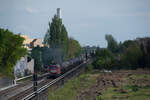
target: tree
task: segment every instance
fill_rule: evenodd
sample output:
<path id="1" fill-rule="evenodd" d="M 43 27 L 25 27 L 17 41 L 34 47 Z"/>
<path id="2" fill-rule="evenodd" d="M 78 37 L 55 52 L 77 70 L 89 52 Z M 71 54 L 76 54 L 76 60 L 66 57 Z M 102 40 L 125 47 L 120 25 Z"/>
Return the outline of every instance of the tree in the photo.
<path id="1" fill-rule="evenodd" d="M 69 43 L 68 34 L 66 29 L 64 25 L 62 25 L 62 29 L 61 38 L 61 44 L 64 51 L 64 58 L 66 59 L 68 56 Z"/>
<path id="2" fill-rule="evenodd" d="M 138 67 L 139 67 L 139 62 L 143 55 L 141 50 L 139 46 L 134 42 L 135 43 L 131 43 L 131 44 L 126 47 L 128 48 L 125 48 L 124 53 L 123 55 L 122 53 L 121 60 L 123 64 L 124 65 L 128 67 L 128 68 L 135 69 Z"/>
<path id="3" fill-rule="evenodd" d="M 81 52 L 82 51 L 80 43 L 76 40 L 72 38 L 69 38 L 69 47 L 68 54 L 69 58 L 73 58 L 79 56 L 79 55 Z"/>
<path id="4" fill-rule="evenodd" d="M 54 18 L 53 18 L 51 23 L 49 23 L 49 28 L 44 38 L 44 43 L 47 45 L 49 45 L 49 47 L 55 49 L 60 49 L 57 51 L 62 51 L 64 52 L 59 54 L 62 54 L 59 56 L 63 56 L 63 60 L 67 57 L 68 45 L 69 45 L 68 42 L 68 35 L 67 31 L 65 27 L 62 23 L 62 19 L 58 18 L 55 14 Z"/>
<path id="5" fill-rule="evenodd" d="M 107 41 L 108 46 L 106 47 L 113 53 L 117 53 L 119 48 L 117 41 L 116 41 L 112 35 L 110 35 L 106 34 L 105 37 L 105 38 Z"/>
<path id="6" fill-rule="evenodd" d="M 49 29 L 48 29 L 44 37 L 44 46 L 49 47 L 49 41 L 50 37 L 49 33 Z"/>
<path id="7" fill-rule="evenodd" d="M 96 53 L 96 59 L 93 63 L 96 69 L 111 69 L 112 65 L 112 61 L 114 60 L 114 57 L 110 50 L 106 49 L 103 49 L 97 48 Z"/>
<path id="8" fill-rule="evenodd" d="M 47 66 L 51 64 L 51 60 L 52 60 L 51 56 L 52 52 L 51 52 L 50 48 L 46 47 L 42 47 L 41 49 L 42 55 L 42 64 L 47 67 Z"/>
<path id="9" fill-rule="evenodd" d="M 23 44 L 24 38 L 20 37 L 20 35 L 16 35 L 11 32 L 7 29 L 8 30 L 0 29 L 0 73 L 2 73 L 6 75 L 12 76 L 13 68 L 19 59 L 25 55 L 26 54 L 26 50 L 27 49 L 23 48 Z"/>
<path id="10" fill-rule="evenodd" d="M 96 57 L 100 57 L 104 58 L 111 57 L 109 58 L 113 59 L 113 55 L 111 51 L 107 49 L 102 49 L 98 48 L 96 51 Z"/>

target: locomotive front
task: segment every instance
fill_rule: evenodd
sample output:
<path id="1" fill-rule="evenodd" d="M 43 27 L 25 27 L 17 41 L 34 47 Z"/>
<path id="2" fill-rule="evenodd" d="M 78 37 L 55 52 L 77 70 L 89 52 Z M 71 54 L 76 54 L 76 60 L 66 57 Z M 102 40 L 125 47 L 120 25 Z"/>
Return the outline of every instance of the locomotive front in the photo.
<path id="1" fill-rule="evenodd" d="M 50 65 L 49 68 L 49 75 L 52 76 L 57 76 L 55 77 L 60 76 L 61 72 L 61 69 L 59 64 L 52 64 L 54 65 Z"/>

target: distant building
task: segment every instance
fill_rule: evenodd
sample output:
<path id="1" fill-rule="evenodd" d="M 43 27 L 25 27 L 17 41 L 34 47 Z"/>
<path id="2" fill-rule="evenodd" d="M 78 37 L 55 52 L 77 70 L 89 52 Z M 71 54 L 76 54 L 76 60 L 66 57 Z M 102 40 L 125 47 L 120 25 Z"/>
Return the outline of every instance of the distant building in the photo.
<path id="1" fill-rule="evenodd" d="M 27 47 L 27 50 L 31 50 L 30 45 L 30 43 L 34 40 L 30 38 L 26 35 L 19 35 L 25 39 L 23 43 L 23 45 L 26 49 Z"/>
<path id="2" fill-rule="evenodd" d="M 31 48 L 39 46 L 39 47 L 43 47 L 44 46 L 42 42 L 42 39 L 34 39 L 30 44 Z"/>
<path id="3" fill-rule="evenodd" d="M 26 50 L 30 50 L 28 51 L 33 50 L 31 49 L 38 46 L 43 47 L 44 46 L 43 43 L 42 39 L 34 39 L 30 38 L 26 35 L 19 35 L 25 39 L 23 43 L 24 47 L 28 49 Z"/>

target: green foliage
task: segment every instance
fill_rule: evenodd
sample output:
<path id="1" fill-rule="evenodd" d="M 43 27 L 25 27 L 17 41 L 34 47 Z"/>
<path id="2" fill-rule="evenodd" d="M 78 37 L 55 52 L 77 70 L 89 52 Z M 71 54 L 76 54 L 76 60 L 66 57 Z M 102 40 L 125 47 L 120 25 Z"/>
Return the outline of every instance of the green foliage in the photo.
<path id="1" fill-rule="evenodd" d="M 107 49 L 97 49 L 96 52 L 96 59 L 93 63 L 95 68 L 98 69 L 111 69 L 112 62 L 114 59 L 114 57 L 112 53 L 110 53 L 112 52 Z"/>
<path id="2" fill-rule="evenodd" d="M 113 60 L 112 65 L 113 67 L 111 68 L 119 69 L 123 68 L 125 69 L 129 68 L 127 69 L 135 69 L 139 67 L 141 66 L 139 65 L 144 65 L 143 63 L 147 62 L 146 59 L 147 59 L 146 56 L 142 55 L 146 53 L 143 53 L 140 47 L 135 40 L 128 40 L 122 43 L 120 41 L 119 45 L 115 39 L 114 39 L 112 35 L 105 35 L 105 39 L 106 39 L 108 44 L 107 48 L 115 55 L 115 59 Z M 101 65 L 99 64 L 103 65 L 106 64 L 103 62 L 106 62 L 102 59 L 98 61 L 97 64 L 97 65 Z M 108 58 L 108 62 L 109 64 L 109 60 Z"/>
<path id="3" fill-rule="evenodd" d="M 132 40 L 128 40 L 124 42 L 123 45 L 124 49 L 130 47 L 131 45 L 135 45 L 136 43 L 136 42 Z"/>
<path id="4" fill-rule="evenodd" d="M 50 52 L 54 54 L 53 55 L 51 54 L 48 55 L 53 56 L 52 58 L 56 58 L 57 60 L 60 59 L 62 60 L 60 61 L 61 60 L 57 61 L 54 62 L 61 62 L 71 58 L 73 58 L 79 55 L 81 51 L 81 47 L 78 41 L 72 38 L 68 38 L 68 33 L 66 29 L 66 28 L 62 22 L 62 19 L 58 18 L 55 14 L 54 18 L 53 18 L 51 23 L 49 23 L 49 29 L 48 29 L 46 34 L 44 38 L 44 44 L 52 49 L 54 50 L 49 50 L 53 52 Z"/>
<path id="5" fill-rule="evenodd" d="M 133 85 L 132 87 L 132 91 L 135 92 L 139 90 L 139 87 L 137 85 Z"/>
<path id="6" fill-rule="evenodd" d="M 61 39 L 61 46 L 63 47 L 64 51 L 64 58 L 66 58 L 68 54 L 69 44 L 68 34 L 66 29 L 64 25 L 62 25 Z"/>
<path id="7" fill-rule="evenodd" d="M 90 74 L 84 74 L 86 73 L 82 74 L 78 77 L 72 80 L 70 80 L 66 83 L 65 83 L 64 87 L 56 90 L 55 93 L 53 92 L 54 90 L 53 91 L 49 91 L 49 100 L 73 100 L 82 92 L 78 92 L 88 88 L 94 84 L 96 84 L 96 80 L 95 76 L 94 79 L 91 75 L 90 77 Z M 85 100 L 91 100 L 90 98 L 92 97 L 86 97 Z"/>
<path id="8" fill-rule="evenodd" d="M 6 75 L 12 76 L 13 71 L 13 67 L 14 67 L 18 60 L 26 54 L 26 50 L 27 49 L 23 48 L 23 44 L 24 38 L 20 37 L 20 35 L 16 35 L 11 32 L 8 30 L 0 29 L 0 73 L 2 73 Z"/>
<path id="9" fill-rule="evenodd" d="M 142 51 L 143 55 L 143 56 L 140 62 L 140 65 L 144 67 L 142 68 L 146 67 L 150 68 L 150 37 L 149 39 L 147 38 L 146 38 L 142 40 L 140 44 L 140 47 Z M 143 42 L 143 40 L 144 40 L 144 41 Z"/>
<path id="10" fill-rule="evenodd" d="M 120 41 L 119 46 L 119 53 L 124 53 L 125 49 L 132 45 L 136 44 L 136 42 L 132 40 L 127 40 L 122 43 Z"/>
<path id="11" fill-rule="evenodd" d="M 48 29 L 44 37 L 44 46 L 49 47 L 49 42 L 48 44 L 50 37 L 49 33 L 50 33 L 49 29 Z"/>
<path id="12" fill-rule="evenodd" d="M 106 34 L 105 37 L 106 41 L 107 39 L 108 46 L 107 47 L 111 52 L 116 53 L 118 52 L 119 47 L 117 42 L 112 35 L 110 35 Z"/>
<path id="13" fill-rule="evenodd" d="M 96 57 L 100 57 L 104 58 L 111 57 L 109 58 L 113 59 L 113 55 L 111 51 L 107 49 L 102 49 L 98 48 L 96 51 Z"/>
<path id="14" fill-rule="evenodd" d="M 89 65 L 85 68 L 86 73 L 87 72 L 91 72 L 93 69 L 93 65 L 91 64 Z"/>
<path id="15" fill-rule="evenodd" d="M 52 60 L 52 55 L 51 57 L 52 52 L 51 52 L 50 48 L 46 47 L 42 47 L 41 49 L 42 55 L 42 63 L 45 67 L 46 66 L 50 65 Z"/>
<path id="16" fill-rule="evenodd" d="M 138 67 L 139 63 L 139 61 L 143 55 L 142 56 L 142 52 L 138 45 L 135 43 L 133 43 L 128 46 L 127 47 L 126 49 L 125 47 L 124 54 L 122 54 L 121 59 L 121 61 L 124 65 L 129 67 L 130 68 L 134 69 Z"/>
<path id="17" fill-rule="evenodd" d="M 49 28 L 44 38 L 44 42 L 46 46 L 47 45 L 50 47 L 55 49 L 56 48 L 62 48 L 63 54 L 62 52 L 63 56 L 63 60 L 64 59 L 67 57 L 68 47 L 69 43 L 68 45 L 68 35 L 67 31 L 65 27 L 62 23 L 62 19 L 58 18 L 55 14 L 54 18 L 53 18 L 51 23 L 49 23 Z"/>
<path id="18" fill-rule="evenodd" d="M 97 95 L 96 100 L 102 100 L 100 96 L 98 96 Z"/>
<path id="19" fill-rule="evenodd" d="M 101 94 L 101 99 L 104 100 L 115 100 L 113 99 L 118 100 L 148 100 L 150 97 L 149 93 L 150 91 L 150 87 L 146 86 L 147 87 L 140 87 L 140 88 L 136 86 L 131 86 L 133 85 L 127 86 L 126 85 L 124 86 L 120 88 L 121 87 L 117 88 L 109 88 L 105 91 L 104 91 L 102 96 Z M 121 89 L 123 88 L 126 92 L 127 93 L 121 93 L 120 90 Z"/>
<path id="20" fill-rule="evenodd" d="M 81 51 L 81 46 L 78 41 L 72 38 L 69 38 L 69 47 L 68 54 L 69 58 L 73 58 L 79 56 L 79 54 L 80 54 L 82 50 Z"/>

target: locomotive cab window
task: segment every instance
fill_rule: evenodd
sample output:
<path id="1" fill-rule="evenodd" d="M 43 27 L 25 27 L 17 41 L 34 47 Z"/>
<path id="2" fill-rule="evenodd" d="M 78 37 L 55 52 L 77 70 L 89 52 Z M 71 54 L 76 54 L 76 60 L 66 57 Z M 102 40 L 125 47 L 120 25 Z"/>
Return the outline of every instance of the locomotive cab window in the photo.
<path id="1" fill-rule="evenodd" d="M 51 64 L 50 69 L 54 70 L 58 68 L 57 67 L 53 65 L 52 66 Z"/>

